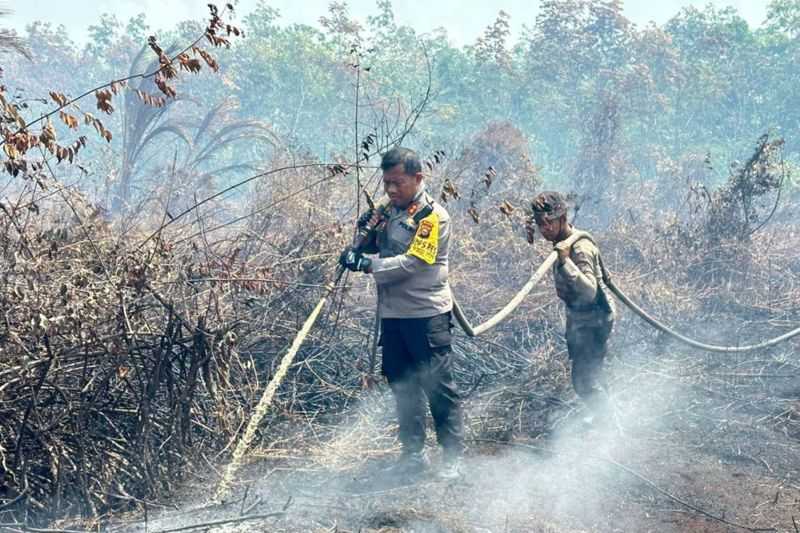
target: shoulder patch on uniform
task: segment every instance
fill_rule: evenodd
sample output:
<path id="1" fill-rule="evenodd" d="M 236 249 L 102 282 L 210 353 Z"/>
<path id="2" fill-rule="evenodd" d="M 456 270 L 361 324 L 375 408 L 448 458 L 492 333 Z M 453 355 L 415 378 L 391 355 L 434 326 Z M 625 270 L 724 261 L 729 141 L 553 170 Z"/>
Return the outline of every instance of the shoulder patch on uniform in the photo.
<path id="1" fill-rule="evenodd" d="M 411 256 L 416 257 L 428 264 L 434 264 L 438 253 L 439 229 L 439 215 L 434 212 L 427 216 L 420 222 L 407 254 Z"/>

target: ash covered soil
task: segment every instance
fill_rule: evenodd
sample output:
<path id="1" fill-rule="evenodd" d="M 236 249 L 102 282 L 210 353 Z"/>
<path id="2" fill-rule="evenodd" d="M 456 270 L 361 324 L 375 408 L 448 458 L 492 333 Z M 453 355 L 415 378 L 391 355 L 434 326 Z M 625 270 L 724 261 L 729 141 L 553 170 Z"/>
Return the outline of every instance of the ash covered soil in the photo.
<path id="1" fill-rule="evenodd" d="M 540 364 L 518 373 L 513 382 L 485 383 L 466 400 L 468 448 L 461 480 L 441 482 L 434 474 L 440 457 L 429 435 L 431 473 L 408 485 L 389 478 L 383 471 L 399 453 L 391 398 L 384 385 L 364 392 L 350 409 L 326 420 L 301 418 L 284 420 L 279 441 L 265 438 L 240 474 L 235 491 L 224 504 L 209 504 L 219 477 L 210 467 L 187 482 L 184 494 L 164 508 L 150 506 L 146 521 L 142 513 L 118 517 L 108 531 L 149 532 L 188 530 L 231 533 L 257 531 L 290 532 L 571 532 L 575 531 L 664 532 L 682 531 L 715 532 L 755 530 L 796 531 L 794 520 L 800 525 L 800 379 L 797 353 L 791 345 L 775 352 L 745 356 L 674 355 L 653 355 L 652 346 L 627 346 L 625 358 L 611 360 L 607 366 L 613 404 L 603 423 L 587 427 L 582 421 L 584 413 L 566 385 L 566 364 L 562 353 L 553 353 L 551 361 L 563 374 L 551 384 L 542 384 Z"/>

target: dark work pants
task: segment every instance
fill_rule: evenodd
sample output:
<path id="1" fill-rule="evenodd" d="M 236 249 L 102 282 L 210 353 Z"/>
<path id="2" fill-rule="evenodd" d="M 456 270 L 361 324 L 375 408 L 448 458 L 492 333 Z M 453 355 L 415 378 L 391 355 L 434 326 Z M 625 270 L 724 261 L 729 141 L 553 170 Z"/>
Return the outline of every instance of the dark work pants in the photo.
<path id="1" fill-rule="evenodd" d="M 459 395 L 452 374 L 450 312 L 429 318 L 413 319 L 382 319 L 381 345 L 383 353 L 382 368 L 395 398 L 399 423 L 399 436 L 404 453 L 414 453 L 423 450 L 426 432 L 425 423 L 425 396 L 428 401 L 439 443 L 447 454 L 459 455 L 463 449 L 463 426 Z"/>
<path id="2" fill-rule="evenodd" d="M 572 365 L 571 377 L 575 392 L 589 407 L 600 408 L 605 401 L 605 394 L 602 375 L 603 365 L 608 352 L 607 345 L 610 334 L 613 327 L 613 321 L 608 321 L 591 324 L 580 324 L 568 320 L 566 333 L 566 337 L 569 355 Z"/>

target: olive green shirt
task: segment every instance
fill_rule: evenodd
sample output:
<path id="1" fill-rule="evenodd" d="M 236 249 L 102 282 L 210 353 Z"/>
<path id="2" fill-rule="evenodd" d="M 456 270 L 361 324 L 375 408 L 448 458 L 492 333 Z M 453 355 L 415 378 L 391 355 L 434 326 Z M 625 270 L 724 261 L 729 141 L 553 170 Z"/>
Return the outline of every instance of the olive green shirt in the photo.
<path id="1" fill-rule="evenodd" d="M 568 323 L 588 325 L 601 325 L 613 320 L 615 316 L 615 309 L 613 301 L 607 294 L 607 289 L 603 280 L 598 248 L 589 238 L 577 240 L 573 245 L 570 254 L 563 264 L 557 262 L 553 268 L 555 284 L 557 294 L 565 303 Z"/>

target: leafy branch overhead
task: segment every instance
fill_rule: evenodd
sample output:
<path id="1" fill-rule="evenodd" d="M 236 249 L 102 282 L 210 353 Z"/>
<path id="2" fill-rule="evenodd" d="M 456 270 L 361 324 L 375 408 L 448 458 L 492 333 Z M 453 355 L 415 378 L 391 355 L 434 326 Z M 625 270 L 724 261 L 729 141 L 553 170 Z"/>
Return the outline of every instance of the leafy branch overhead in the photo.
<path id="1" fill-rule="evenodd" d="M 157 67 L 151 72 L 132 74 L 126 78 L 112 81 L 72 98 L 55 89 L 49 91 L 49 96 L 58 107 L 33 120 L 26 120 L 22 113 L 27 106 L 10 98 L 5 86 L 0 85 L 0 144 L 3 148 L 3 169 L 13 176 L 26 176 L 41 169 L 42 161 L 30 161 L 29 152 L 37 148 L 54 156 L 58 162 L 66 161 L 73 163 L 80 150 L 86 147 L 87 139 L 83 134 L 74 140 L 66 141 L 60 140 L 51 119 L 57 115 L 68 131 L 79 130 L 82 122 L 86 126 L 91 126 L 101 138 L 110 143 L 113 137 L 102 121 L 80 107 L 77 103 L 90 94 L 94 94 L 96 110 L 108 115 L 115 113 L 114 99 L 124 90 L 133 92 L 143 104 L 156 108 L 164 108 L 167 99 L 176 99 L 177 93 L 174 84 L 180 70 L 195 74 L 201 72 L 204 64 L 214 72 L 219 72 L 219 65 L 211 53 L 200 45 L 204 39 L 214 47 L 230 47 L 230 37 L 244 37 L 244 31 L 224 21 L 220 11 L 214 4 L 209 4 L 210 18 L 201 36 L 182 51 L 170 56 L 163 49 L 155 36 L 149 36 L 147 44 L 157 57 Z M 135 79 L 151 79 L 163 96 L 155 95 L 130 86 L 128 82 Z M 226 3 L 226 10 L 233 11 L 233 6 Z M 42 124 L 37 132 L 33 129 L 37 124 Z"/>

